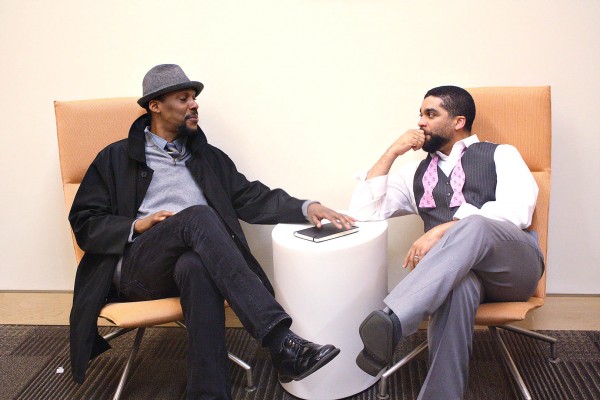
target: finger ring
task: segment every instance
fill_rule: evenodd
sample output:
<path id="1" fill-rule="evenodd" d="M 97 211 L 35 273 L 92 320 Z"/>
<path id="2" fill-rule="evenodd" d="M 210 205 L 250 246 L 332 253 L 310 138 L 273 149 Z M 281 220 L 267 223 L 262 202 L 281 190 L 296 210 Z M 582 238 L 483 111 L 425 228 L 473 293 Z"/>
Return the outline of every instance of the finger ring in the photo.
<path id="1" fill-rule="evenodd" d="M 421 258 L 417 255 L 415 255 L 414 257 L 415 259 L 419 259 Z"/>

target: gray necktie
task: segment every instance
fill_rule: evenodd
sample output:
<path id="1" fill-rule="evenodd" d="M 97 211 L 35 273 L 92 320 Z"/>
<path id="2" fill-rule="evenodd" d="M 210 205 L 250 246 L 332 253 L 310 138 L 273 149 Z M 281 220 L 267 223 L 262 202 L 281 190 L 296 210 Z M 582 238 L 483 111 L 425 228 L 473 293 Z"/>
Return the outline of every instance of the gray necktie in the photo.
<path id="1" fill-rule="evenodd" d="M 180 158 L 181 154 L 177 149 L 174 143 L 166 143 L 165 147 L 165 151 L 174 159 Z"/>

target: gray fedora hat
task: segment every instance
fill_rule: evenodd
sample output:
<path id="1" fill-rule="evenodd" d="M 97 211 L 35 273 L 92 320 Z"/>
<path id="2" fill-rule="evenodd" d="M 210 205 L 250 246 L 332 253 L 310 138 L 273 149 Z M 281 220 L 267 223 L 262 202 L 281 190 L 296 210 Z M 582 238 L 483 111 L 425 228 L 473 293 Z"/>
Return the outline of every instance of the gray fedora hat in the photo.
<path id="1" fill-rule="evenodd" d="M 143 80 L 143 96 L 137 101 L 140 106 L 146 107 L 150 100 L 154 99 L 166 93 L 190 88 L 194 89 L 197 96 L 203 89 L 204 85 L 196 81 L 190 81 L 183 71 L 178 65 L 172 64 L 162 64 L 154 67 L 147 72 Z"/>

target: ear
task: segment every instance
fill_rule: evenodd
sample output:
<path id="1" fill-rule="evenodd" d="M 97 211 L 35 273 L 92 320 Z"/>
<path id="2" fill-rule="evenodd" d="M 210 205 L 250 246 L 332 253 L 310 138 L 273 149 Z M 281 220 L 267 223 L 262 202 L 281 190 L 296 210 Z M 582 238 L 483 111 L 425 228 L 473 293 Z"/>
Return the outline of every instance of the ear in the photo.
<path id="1" fill-rule="evenodd" d="M 151 112 L 158 113 L 160 113 L 159 101 L 155 99 L 154 99 L 149 102 L 148 107 L 149 108 Z"/>
<path id="2" fill-rule="evenodd" d="M 464 128 L 466 123 L 466 118 L 463 116 L 459 116 L 455 117 L 455 130 L 460 130 Z"/>

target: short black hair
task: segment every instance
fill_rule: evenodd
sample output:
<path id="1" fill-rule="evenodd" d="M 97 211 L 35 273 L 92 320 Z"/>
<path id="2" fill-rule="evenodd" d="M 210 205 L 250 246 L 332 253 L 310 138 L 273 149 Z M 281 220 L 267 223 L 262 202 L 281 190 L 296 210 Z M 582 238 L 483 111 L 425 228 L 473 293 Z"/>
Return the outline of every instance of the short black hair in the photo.
<path id="1" fill-rule="evenodd" d="M 456 86 L 441 86 L 432 89 L 427 92 L 424 98 L 431 96 L 437 97 L 442 100 L 441 106 L 453 117 L 460 116 L 464 116 L 466 120 L 465 125 L 465 130 L 471 132 L 472 127 L 476 114 L 476 109 L 474 100 L 470 93 L 464 89 Z"/>

